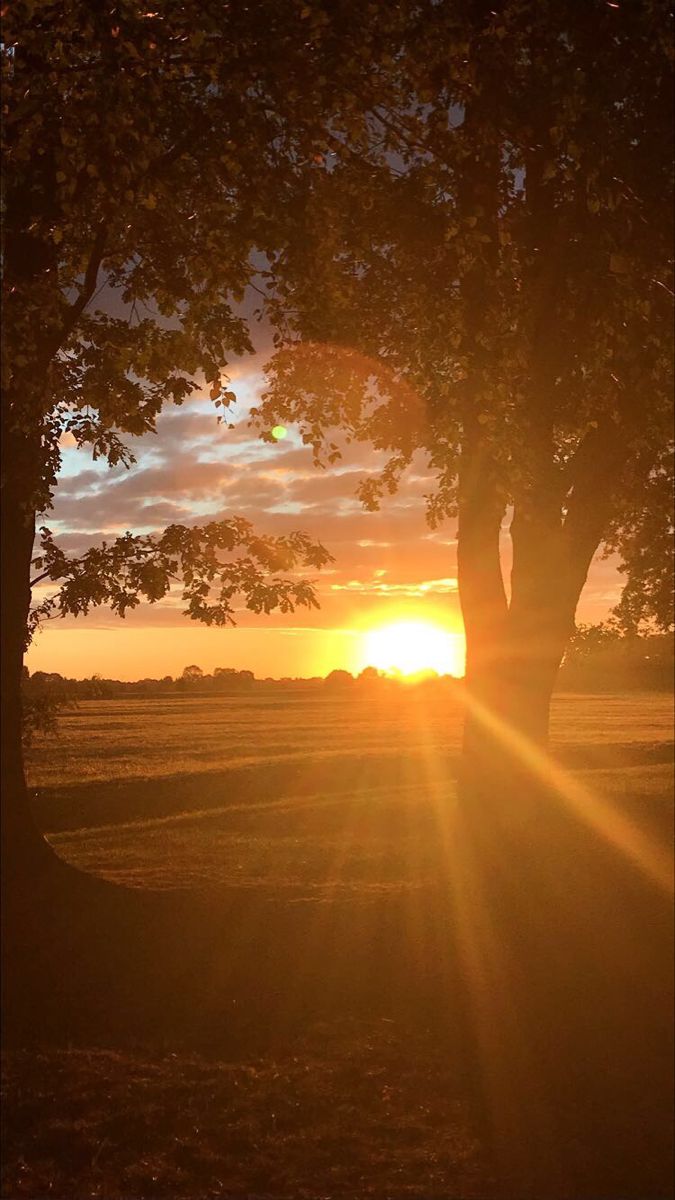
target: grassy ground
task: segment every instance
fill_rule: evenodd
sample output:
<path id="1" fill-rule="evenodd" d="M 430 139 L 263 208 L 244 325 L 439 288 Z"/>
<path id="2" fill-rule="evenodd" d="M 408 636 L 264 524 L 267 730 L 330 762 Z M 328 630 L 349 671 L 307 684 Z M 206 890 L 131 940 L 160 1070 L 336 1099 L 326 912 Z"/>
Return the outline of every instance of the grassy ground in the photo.
<path id="1" fill-rule="evenodd" d="M 457 755 L 462 718 L 459 700 L 452 694 L 402 688 L 392 695 L 344 695 L 327 692 L 245 693 L 240 697 L 185 697 L 151 700 L 80 701 L 75 712 L 61 718 L 59 739 L 44 738 L 32 748 L 28 766 L 30 780 L 37 789 L 105 782 L 208 774 L 232 768 L 289 762 L 301 763 L 414 753 Z M 552 714 L 553 746 L 611 764 L 618 752 L 658 745 L 672 740 L 673 697 L 663 693 L 621 695 L 561 695 L 554 698 Z"/>
<path id="2" fill-rule="evenodd" d="M 140 1199 L 148 1196 L 332 1200 L 362 1196 L 380 1200 L 477 1197 L 666 1200 L 669 1126 L 668 1016 L 670 907 L 649 867 L 665 861 L 672 830 L 671 704 L 667 696 L 558 697 L 554 713 L 554 748 L 570 797 L 556 799 L 537 829 L 521 831 L 517 850 L 495 843 L 478 891 L 455 836 L 453 798 L 460 725 L 456 703 L 409 692 L 387 702 L 319 697 L 85 703 L 65 721 L 62 741 L 36 747 L 30 765 L 36 812 L 63 859 L 133 888 L 92 892 L 88 885 L 26 901 L 26 921 L 52 922 L 38 961 L 17 952 L 23 979 L 12 1008 L 14 1028 L 41 1032 L 31 1050 L 21 1034 L 5 1057 L 5 1196 Z M 509 1150 L 497 1162 L 488 1146 Z"/>
<path id="3" fill-rule="evenodd" d="M 36 814 L 61 855 L 80 867 L 129 886 L 166 887 L 224 884 L 322 897 L 340 890 L 363 892 L 422 886 L 448 872 L 445 826 L 452 797 L 462 718 L 456 699 L 403 690 L 395 697 L 350 699 L 288 693 L 286 697 L 82 702 L 77 712 L 62 719 L 61 737 L 37 744 L 29 761 L 29 780 L 36 790 Z M 667 827 L 670 815 L 672 700 L 657 694 L 634 697 L 560 696 L 553 705 L 553 745 L 563 765 L 582 782 L 649 823 Z"/>
<path id="4" fill-rule="evenodd" d="M 402 1197 L 429 1200 L 494 1195 L 495 1186 L 460 1100 L 451 1062 L 439 1062 L 424 1042 L 389 1022 L 337 1023 L 296 1040 L 277 1053 L 233 1063 L 192 1055 L 134 1053 L 105 1050 L 69 1050 L 12 1055 L 7 1062 L 3 1090 L 7 1152 L 3 1165 L 4 1196 L 99 1197 L 113 1200 L 155 1196 L 191 1199 L 212 1197 L 279 1197 L 300 1200 Z"/>

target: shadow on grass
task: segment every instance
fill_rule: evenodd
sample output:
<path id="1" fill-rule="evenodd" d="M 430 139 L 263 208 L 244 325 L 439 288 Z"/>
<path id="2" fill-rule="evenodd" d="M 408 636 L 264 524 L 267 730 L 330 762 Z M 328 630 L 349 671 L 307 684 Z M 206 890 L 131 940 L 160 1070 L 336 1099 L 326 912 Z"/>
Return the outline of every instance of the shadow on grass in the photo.
<path id="1" fill-rule="evenodd" d="M 392 1021 L 405 1034 L 400 1069 L 404 1075 L 419 1051 L 453 1064 L 452 1093 L 468 1103 L 485 1146 L 499 1165 L 501 1197 L 557 1197 L 666 1200 L 672 1192 L 672 906 L 633 863 L 556 806 L 534 828 L 480 830 L 478 875 L 460 887 L 477 843 L 453 825 L 450 810 L 426 808 L 426 834 L 442 847 L 435 876 L 416 888 L 329 890 L 318 901 L 298 892 L 285 896 L 275 884 L 158 892 L 115 887 L 62 865 L 5 907 L 5 1037 L 10 1045 L 139 1047 L 237 1061 L 253 1055 L 277 1056 L 316 1023 Z M 320 793 L 327 799 L 319 827 L 351 783 L 366 789 L 407 784 L 399 763 L 388 757 L 389 776 L 381 761 L 353 761 L 348 773 L 288 764 L 266 772 L 227 772 L 230 804 L 223 802 L 221 773 L 211 799 L 236 822 L 252 820 L 245 806 L 257 806 L 255 821 L 293 820 L 292 800 Z M 158 780 L 136 794 L 136 818 L 166 811 L 168 780 Z M 204 775 L 168 799 L 182 811 L 194 787 L 203 801 Z M 98 812 L 109 814 L 116 793 L 111 787 Z M 339 1162 L 351 1153 L 343 1143 L 333 1150 Z M 378 819 L 385 824 L 393 812 L 383 803 Z M 116 818 L 133 797 L 124 790 Z M 410 779 L 419 778 L 419 763 L 409 762 Z"/>
<path id="2" fill-rule="evenodd" d="M 390 1021 L 350 1021 L 342 1019 L 291 1039 L 272 1056 L 250 1056 L 233 1063 L 176 1052 L 61 1050 L 11 1053 L 5 1065 L 3 1195 L 127 1198 L 147 1196 L 225 1198 L 329 1196 L 345 1200 L 364 1195 L 380 1200 L 396 1195 L 429 1200 L 499 1196 L 483 1151 L 471 1128 L 471 1116 L 458 1098 L 458 1082 L 451 1058 L 441 1060 L 428 1041 Z M 52 1097 L 59 1096 L 57 1114 Z"/>
<path id="3" fill-rule="evenodd" d="M 33 807 L 39 827 L 52 832 L 141 820 L 207 808 L 236 810 L 257 802 L 284 803 L 287 797 L 358 793 L 387 785 L 420 787 L 428 766 L 428 757 L 409 752 L 367 755 L 350 753 L 292 756 L 285 760 L 231 768 L 145 778 L 131 778 L 33 790 Z M 673 746 L 665 742 L 645 743 L 628 742 L 590 743 L 578 742 L 559 747 L 556 757 L 564 766 L 573 769 L 617 770 L 625 767 L 673 763 Z M 447 781 L 456 779 L 459 762 L 459 752 L 440 754 L 435 749 L 433 767 L 436 778 Z"/>

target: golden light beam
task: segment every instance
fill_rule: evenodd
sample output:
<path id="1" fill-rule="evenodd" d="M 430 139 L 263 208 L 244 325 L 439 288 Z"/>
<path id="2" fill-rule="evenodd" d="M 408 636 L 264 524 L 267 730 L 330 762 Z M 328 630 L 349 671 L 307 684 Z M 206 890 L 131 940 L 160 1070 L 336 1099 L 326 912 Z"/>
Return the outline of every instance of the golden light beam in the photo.
<path id="1" fill-rule="evenodd" d="M 666 849 L 658 845 L 626 817 L 555 762 L 536 744 L 468 692 L 465 701 L 473 716 L 540 781 L 547 785 L 586 824 L 626 857 L 638 866 L 654 885 L 668 894 L 673 895 L 674 885 L 672 860 Z"/>

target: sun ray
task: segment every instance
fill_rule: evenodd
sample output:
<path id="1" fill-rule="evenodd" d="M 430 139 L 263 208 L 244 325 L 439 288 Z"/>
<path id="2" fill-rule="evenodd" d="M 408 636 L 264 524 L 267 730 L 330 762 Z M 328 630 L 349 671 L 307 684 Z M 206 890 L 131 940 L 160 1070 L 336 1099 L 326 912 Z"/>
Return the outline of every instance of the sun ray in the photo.
<path id="1" fill-rule="evenodd" d="M 465 701 L 472 713 L 511 754 L 520 761 L 533 776 L 542 782 L 580 818 L 606 841 L 630 860 L 659 888 L 669 894 L 673 893 L 673 868 L 670 854 L 647 836 L 623 814 L 554 761 L 541 748 L 466 691 Z"/>

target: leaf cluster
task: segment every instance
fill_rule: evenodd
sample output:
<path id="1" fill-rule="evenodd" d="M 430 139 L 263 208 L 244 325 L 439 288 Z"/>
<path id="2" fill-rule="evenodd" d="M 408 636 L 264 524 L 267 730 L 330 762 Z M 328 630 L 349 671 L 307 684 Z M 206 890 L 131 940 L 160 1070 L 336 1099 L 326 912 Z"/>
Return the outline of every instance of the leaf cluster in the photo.
<path id="1" fill-rule="evenodd" d="M 278 574 L 308 568 L 319 569 L 332 560 L 329 552 L 300 531 L 278 537 L 264 537 L 255 533 L 250 523 L 240 517 L 193 527 L 171 525 L 159 535 L 126 535 L 88 550 L 81 557 L 68 557 L 56 544 L 48 528 L 41 529 L 41 548 L 32 565 L 41 573 L 33 582 L 48 580 L 58 585 L 32 610 L 29 634 L 44 620 L 57 616 L 84 615 L 94 606 L 104 605 L 121 617 L 144 601 L 153 604 L 178 590 L 185 614 L 208 625 L 222 626 L 234 623 L 237 608 L 243 606 L 256 613 L 293 612 L 297 606 L 319 607 L 311 580 Z"/>
<path id="2" fill-rule="evenodd" d="M 609 478 L 614 490 L 602 534 L 618 549 L 638 590 L 646 580 L 642 558 L 665 578 L 654 538 L 642 539 L 647 481 L 656 473 L 672 481 L 673 237 L 672 47 L 668 6 L 655 0 L 620 6 L 593 0 L 582 6 L 510 1 L 493 9 L 444 3 L 422 5 L 390 70 L 397 80 L 368 113 L 366 140 L 357 151 L 306 181 L 301 217 L 275 264 L 275 294 L 268 305 L 280 348 L 268 371 L 268 388 L 257 416 L 260 426 L 296 422 L 320 461 L 335 455 L 335 429 L 391 452 L 384 475 L 367 481 L 361 496 L 371 508 L 395 488 L 415 449 L 423 449 L 437 482 L 427 504 L 431 523 L 456 514 L 467 472 L 490 479 L 502 512 L 511 504 L 524 514 L 553 512 L 560 527 L 574 503 L 579 511 L 605 504 Z M 667 488 L 647 487 L 662 515 Z M 673 527 L 660 516 L 664 536 Z"/>
<path id="3" fill-rule="evenodd" d="M 270 0 L 244 6 L 216 0 L 161 0 L 149 10 L 128 0 L 104 10 L 79 0 L 61 4 L 16 0 L 6 10 L 3 49 L 3 223 L 4 299 L 3 411 L 6 428 L 36 440 L 31 502 L 43 512 L 49 506 L 60 462 L 60 440 L 65 432 L 115 462 L 124 457 L 119 438 L 151 431 L 163 403 L 179 403 L 204 381 L 218 407 L 233 400 L 227 389 L 227 360 L 251 350 L 245 303 L 249 286 L 257 287 L 265 256 L 282 246 L 286 213 L 295 204 L 298 179 L 324 164 L 328 128 L 342 109 L 354 125 L 359 120 L 354 98 L 368 92 L 377 13 L 362 28 L 362 54 L 343 30 L 350 6 L 283 4 Z"/>
<path id="4" fill-rule="evenodd" d="M 217 0 L 159 0 L 149 8 L 127 0 L 108 8 L 74 0 L 62 4 L 15 0 L 3 10 L 3 339 L 2 372 L 3 480 L 18 474 L 22 515 L 49 511 L 66 439 L 115 465 L 135 462 L 127 437 L 151 433 L 163 404 L 178 403 L 203 386 L 220 413 L 235 400 L 228 386 L 227 361 L 250 351 L 251 294 L 260 292 L 267 256 L 280 252 L 303 175 L 328 168 L 336 133 L 348 126 L 357 138 L 363 98 L 372 92 L 374 59 L 405 15 L 385 16 L 374 3 L 366 7 L 356 40 L 350 29 L 353 5 L 258 0 L 251 6 Z M 138 602 L 166 597 L 179 574 L 189 615 L 213 624 L 231 621 L 235 595 L 256 612 L 316 603 L 311 583 L 282 578 L 276 572 L 326 561 L 325 551 L 295 533 L 286 539 L 257 539 L 245 523 L 234 519 L 193 531 L 174 526 L 156 539 L 127 536 L 72 560 L 60 553 L 47 532 L 38 561 L 60 589 L 36 607 L 31 624 L 57 612 L 86 612 L 92 604 L 106 603 L 121 615 Z M 238 555 L 225 566 L 220 556 L 232 550 Z"/>

